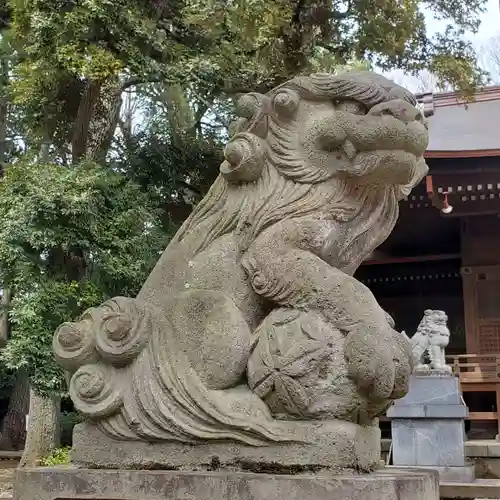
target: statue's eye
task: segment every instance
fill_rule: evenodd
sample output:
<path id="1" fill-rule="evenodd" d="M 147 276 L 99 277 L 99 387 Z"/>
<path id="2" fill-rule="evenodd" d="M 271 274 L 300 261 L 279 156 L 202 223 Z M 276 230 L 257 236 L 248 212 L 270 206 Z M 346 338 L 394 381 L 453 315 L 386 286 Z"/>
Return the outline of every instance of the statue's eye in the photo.
<path id="1" fill-rule="evenodd" d="M 335 103 L 336 109 L 344 111 L 352 114 L 359 115 L 366 115 L 366 110 L 365 106 L 361 103 L 356 101 L 350 100 L 352 101 L 339 101 Z"/>

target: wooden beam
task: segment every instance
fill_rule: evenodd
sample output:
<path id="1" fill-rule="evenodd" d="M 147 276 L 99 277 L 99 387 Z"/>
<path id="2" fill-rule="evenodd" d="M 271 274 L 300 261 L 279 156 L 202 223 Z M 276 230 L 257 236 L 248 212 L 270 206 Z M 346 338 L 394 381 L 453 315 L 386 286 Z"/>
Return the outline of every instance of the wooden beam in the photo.
<path id="1" fill-rule="evenodd" d="M 423 154 L 425 158 L 461 158 L 484 157 L 500 157 L 500 149 L 484 150 L 467 150 L 459 151 L 461 150 L 453 151 L 427 151 Z"/>
<path id="2" fill-rule="evenodd" d="M 497 420 L 497 412 L 469 412 L 468 416 L 464 418 L 467 420 Z"/>
<path id="3" fill-rule="evenodd" d="M 362 265 L 382 265 L 389 264 L 421 262 L 437 261 L 458 259 L 462 258 L 460 253 L 452 253 L 450 254 L 426 255 L 409 257 L 395 258 L 388 258 L 372 260 L 368 260 L 362 263 Z"/>

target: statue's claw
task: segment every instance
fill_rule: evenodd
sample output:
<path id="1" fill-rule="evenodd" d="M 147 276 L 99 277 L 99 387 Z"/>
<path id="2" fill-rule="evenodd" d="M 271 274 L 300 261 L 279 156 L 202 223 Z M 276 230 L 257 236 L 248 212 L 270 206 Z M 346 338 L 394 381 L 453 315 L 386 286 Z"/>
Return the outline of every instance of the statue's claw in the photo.
<path id="1" fill-rule="evenodd" d="M 345 347 L 345 355 L 348 366 L 349 377 L 356 382 L 359 390 L 371 400 L 395 399 L 407 393 L 409 385 L 409 380 L 412 370 L 411 354 L 408 343 L 402 335 L 390 328 L 386 327 L 382 330 L 378 328 L 367 326 L 362 326 L 348 334 Z"/>

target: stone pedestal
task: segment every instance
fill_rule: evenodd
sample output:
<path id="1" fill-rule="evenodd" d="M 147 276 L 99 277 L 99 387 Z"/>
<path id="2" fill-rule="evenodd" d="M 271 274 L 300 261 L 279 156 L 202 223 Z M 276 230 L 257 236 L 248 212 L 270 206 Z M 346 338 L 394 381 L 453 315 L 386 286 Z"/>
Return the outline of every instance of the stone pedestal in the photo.
<path id="1" fill-rule="evenodd" d="M 409 393 L 388 410 L 387 415 L 392 421 L 392 448 L 393 464 L 397 467 L 401 466 L 414 467 L 433 468 L 439 472 L 441 480 L 471 482 L 474 478 L 474 466 L 466 462 L 464 421 L 468 411 L 462 400 L 459 381 L 457 377 L 431 372 L 411 376 Z"/>
<path id="2" fill-rule="evenodd" d="M 131 441 L 111 439 L 92 424 L 87 422 L 75 426 L 73 434 L 73 446 L 71 452 L 71 461 L 74 466 L 85 468 L 122 469 L 206 470 L 215 466 L 227 469 L 235 469 L 242 468 L 248 471 L 277 470 L 281 471 L 314 470 L 325 468 L 331 470 L 353 469 L 362 471 L 371 470 L 379 464 L 381 453 L 380 431 L 378 427 L 360 426 L 351 423 L 335 420 L 323 422 L 301 423 L 296 427 L 297 438 L 299 430 L 307 438 L 305 442 L 277 443 L 267 446 L 252 446 L 237 442 L 209 441 L 195 445 L 172 442 L 149 443 L 142 441 Z"/>
<path id="3" fill-rule="evenodd" d="M 438 474 L 433 471 L 391 470 L 385 469 L 368 475 L 337 475 L 326 472 L 293 475 L 261 474 L 238 472 L 206 472 L 99 470 L 67 468 L 16 469 L 14 477 L 14 500 L 183 500 L 347 500 L 439 500 Z"/>

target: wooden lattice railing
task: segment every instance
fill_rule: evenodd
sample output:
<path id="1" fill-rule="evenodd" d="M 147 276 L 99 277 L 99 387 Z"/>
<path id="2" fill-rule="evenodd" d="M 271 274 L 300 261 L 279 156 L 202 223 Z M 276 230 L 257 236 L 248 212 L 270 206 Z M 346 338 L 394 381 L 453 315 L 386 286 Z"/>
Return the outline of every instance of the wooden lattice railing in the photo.
<path id="1" fill-rule="evenodd" d="M 500 354 L 464 354 L 460 355 L 447 356 L 447 363 L 451 365 L 454 373 L 460 380 L 461 384 L 494 383 L 500 383 Z"/>
<path id="2" fill-rule="evenodd" d="M 500 354 L 493 353 L 491 354 L 467 354 L 447 356 L 447 362 L 452 366 L 455 376 L 459 377 L 462 392 L 496 392 L 496 407 L 489 411 L 475 411 L 469 407 L 468 420 L 497 420 L 500 435 L 500 413 L 499 409 L 500 403 Z"/>

